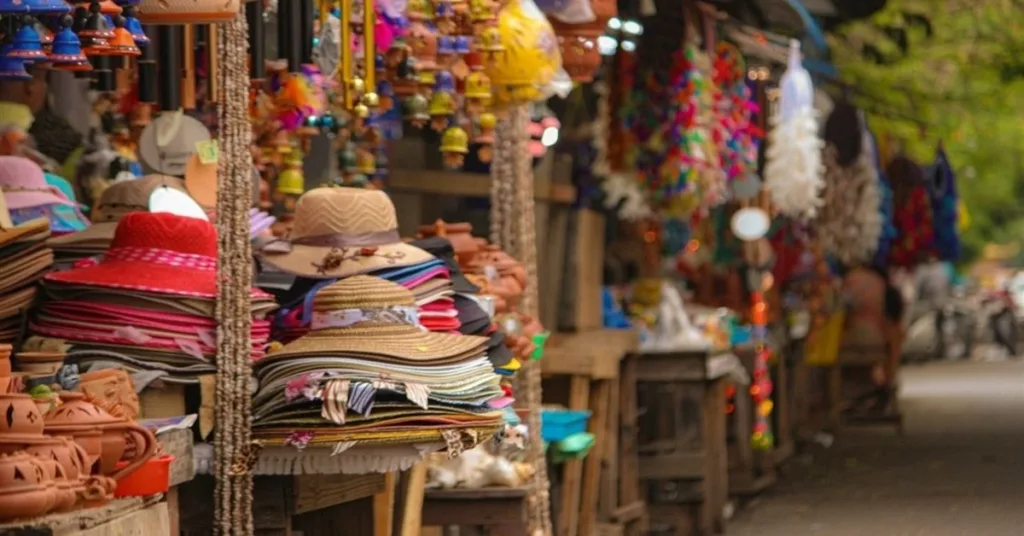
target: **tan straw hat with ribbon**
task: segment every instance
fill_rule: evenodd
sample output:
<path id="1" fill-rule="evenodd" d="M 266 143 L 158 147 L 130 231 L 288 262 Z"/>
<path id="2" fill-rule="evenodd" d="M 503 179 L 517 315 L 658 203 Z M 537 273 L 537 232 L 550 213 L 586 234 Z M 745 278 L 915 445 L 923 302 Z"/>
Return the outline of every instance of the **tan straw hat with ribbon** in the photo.
<path id="1" fill-rule="evenodd" d="M 419 326 L 414 298 L 408 290 L 397 284 L 376 277 L 363 275 L 347 278 L 323 288 L 314 297 L 311 331 L 306 335 L 269 354 L 259 363 L 263 365 L 287 357 L 355 355 L 391 361 L 443 364 L 462 361 L 483 356 L 488 339 L 481 337 L 428 332 Z"/>
<path id="2" fill-rule="evenodd" d="M 298 200 L 292 230 L 289 239 L 271 242 L 262 249 L 263 259 L 281 271 L 305 277 L 327 279 L 369 273 L 381 269 L 414 265 L 433 259 L 432 255 L 421 249 L 403 242 L 400 238 L 395 208 L 387 194 L 379 190 L 339 187 L 323 187 L 310 190 Z"/>
<path id="3" fill-rule="evenodd" d="M 156 188 L 167 187 L 185 192 L 183 181 L 179 178 L 166 175 L 154 174 L 137 179 L 116 182 L 104 191 L 92 216 L 93 225 L 81 231 L 49 239 L 48 244 L 52 247 L 57 247 L 75 244 L 93 244 L 108 245 L 112 241 L 117 224 L 125 215 L 134 212 L 149 212 L 149 197 Z"/>
<path id="4" fill-rule="evenodd" d="M 148 173 L 158 173 L 181 177 L 185 175 L 188 162 L 197 151 L 197 143 L 208 141 L 211 137 L 210 131 L 198 120 L 187 115 L 180 109 L 176 111 L 167 111 L 162 113 L 142 131 L 138 144 L 139 159 Z"/>

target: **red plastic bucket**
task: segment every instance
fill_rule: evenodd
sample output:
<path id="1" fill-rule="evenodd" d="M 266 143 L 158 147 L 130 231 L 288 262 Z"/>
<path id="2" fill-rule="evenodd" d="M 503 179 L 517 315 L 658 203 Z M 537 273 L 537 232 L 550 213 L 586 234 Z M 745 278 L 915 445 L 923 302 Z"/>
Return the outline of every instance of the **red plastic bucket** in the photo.
<path id="1" fill-rule="evenodd" d="M 118 481 L 115 493 L 116 498 L 139 496 L 149 496 L 167 492 L 169 487 L 170 464 L 176 459 L 170 454 L 163 454 L 150 459 L 137 470 Z M 122 467 L 129 462 L 119 462 L 118 468 Z"/>

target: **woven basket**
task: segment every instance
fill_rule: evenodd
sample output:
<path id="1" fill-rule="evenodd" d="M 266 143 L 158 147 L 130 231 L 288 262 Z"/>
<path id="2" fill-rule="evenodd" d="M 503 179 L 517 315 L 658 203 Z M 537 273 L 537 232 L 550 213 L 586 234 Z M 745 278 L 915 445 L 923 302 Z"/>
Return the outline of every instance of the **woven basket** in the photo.
<path id="1" fill-rule="evenodd" d="M 234 19 L 240 10 L 241 0 L 142 0 L 138 8 L 137 18 L 144 24 L 164 25 L 185 24 L 204 24 L 228 22 Z"/>

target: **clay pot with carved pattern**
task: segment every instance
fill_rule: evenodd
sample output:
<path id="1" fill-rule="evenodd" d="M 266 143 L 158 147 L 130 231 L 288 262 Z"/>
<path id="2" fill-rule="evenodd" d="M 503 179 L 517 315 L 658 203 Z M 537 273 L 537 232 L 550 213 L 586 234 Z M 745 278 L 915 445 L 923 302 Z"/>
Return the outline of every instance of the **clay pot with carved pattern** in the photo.
<path id="1" fill-rule="evenodd" d="M 32 444 L 44 441 L 43 431 L 44 427 L 43 417 L 31 396 L 26 394 L 4 393 L 0 395 L 0 453 L 8 454 L 24 449 L 26 444 Z"/>
<path id="2" fill-rule="evenodd" d="M 0 521 L 34 518 L 47 513 L 56 503 L 56 492 L 53 480 L 46 475 L 44 467 L 32 456 L 23 452 L 0 455 Z"/>
<path id="3" fill-rule="evenodd" d="M 79 437 L 77 433 L 97 430 L 101 432 L 101 448 L 99 456 L 99 473 L 117 480 L 132 473 L 156 453 L 157 443 L 152 432 L 123 418 L 117 418 L 88 401 L 84 395 L 79 393 L 64 392 L 60 394 L 64 404 L 50 411 L 46 416 L 46 432 L 57 435 L 72 435 L 78 441 Z M 125 454 L 129 441 L 134 443 L 134 455 L 124 467 L 118 468 L 118 463 Z"/>

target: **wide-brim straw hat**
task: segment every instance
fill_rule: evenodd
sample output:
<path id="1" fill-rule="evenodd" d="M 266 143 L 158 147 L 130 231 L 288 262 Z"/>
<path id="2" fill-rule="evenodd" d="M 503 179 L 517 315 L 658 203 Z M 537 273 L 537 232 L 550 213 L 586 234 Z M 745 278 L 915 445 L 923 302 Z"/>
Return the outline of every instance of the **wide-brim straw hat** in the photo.
<path id="1" fill-rule="evenodd" d="M 158 188 L 165 187 L 185 192 L 183 180 L 167 175 L 153 174 L 138 179 L 116 182 L 104 191 L 93 215 L 93 225 L 79 232 L 52 238 L 47 242 L 51 247 L 59 248 L 82 244 L 98 245 L 105 249 L 113 239 L 117 224 L 125 215 L 134 212 L 148 212 L 150 195 Z"/>
<path id="2" fill-rule="evenodd" d="M 308 278 L 331 279 L 369 273 L 382 269 L 414 265 L 430 260 L 434 257 L 422 249 L 402 242 L 398 230 L 398 222 L 395 208 L 387 194 L 378 190 L 338 187 L 321 187 L 309 191 L 298 200 L 292 229 L 288 240 L 271 242 L 261 250 L 264 261 L 281 271 Z"/>
<path id="3" fill-rule="evenodd" d="M 196 144 L 211 139 L 210 131 L 198 120 L 184 114 L 182 110 L 171 112 L 163 112 L 142 131 L 138 144 L 139 158 L 147 173 L 156 173 L 181 177 L 185 176 L 189 161 L 197 150 Z"/>
<path id="4" fill-rule="evenodd" d="M 421 329 L 414 320 L 407 317 L 409 310 L 415 311 L 415 302 L 411 293 L 399 285 L 373 276 L 354 276 L 326 286 L 315 295 L 313 308 L 314 326 L 308 334 L 269 354 L 257 366 L 290 357 L 336 355 L 359 355 L 400 361 L 441 363 L 461 361 L 483 355 L 487 344 L 487 338 L 428 332 Z M 326 319 L 318 325 L 318 318 Z"/>
<path id="5" fill-rule="evenodd" d="M 6 206 L 9 210 L 55 205 L 75 206 L 74 202 L 63 195 L 60 189 L 49 185 L 46 181 L 45 173 L 40 166 L 31 160 L 20 156 L 0 156 L 0 191 L 4 197 Z"/>

